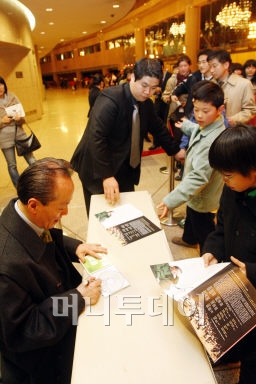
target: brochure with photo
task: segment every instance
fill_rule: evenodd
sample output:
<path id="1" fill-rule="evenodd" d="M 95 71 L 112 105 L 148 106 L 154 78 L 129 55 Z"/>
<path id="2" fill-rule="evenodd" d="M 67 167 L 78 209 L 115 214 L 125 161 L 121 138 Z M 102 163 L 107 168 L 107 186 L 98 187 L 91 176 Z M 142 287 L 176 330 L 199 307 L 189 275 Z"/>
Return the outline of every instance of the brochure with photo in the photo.
<path id="1" fill-rule="evenodd" d="M 231 263 L 221 263 L 213 265 L 209 267 L 204 267 L 202 258 L 197 258 L 159 264 L 150 266 L 156 279 L 165 292 L 176 300 L 178 300 L 179 311 L 188 318 L 194 330 L 214 363 L 217 361 L 256 326 L 256 289 L 238 267 Z"/>
<path id="2" fill-rule="evenodd" d="M 158 226 L 156 226 L 153 222 L 143 215 L 143 213 L 132 205 L 130 204 L 125 204 L 112 209 L 112 210 L 100 212 L 95 215 L 99 221 L 110 235 L 111 235 L 123 246 L 143 238 L 161 230 Z"/>

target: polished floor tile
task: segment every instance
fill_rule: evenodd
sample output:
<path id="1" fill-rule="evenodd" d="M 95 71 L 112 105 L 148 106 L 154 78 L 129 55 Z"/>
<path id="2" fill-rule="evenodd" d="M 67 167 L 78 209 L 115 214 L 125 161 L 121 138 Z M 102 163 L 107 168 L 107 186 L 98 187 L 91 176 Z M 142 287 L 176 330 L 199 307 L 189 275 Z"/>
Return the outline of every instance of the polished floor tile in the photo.
<path id="1" fill-rule="evenodd" d="M 39 158 L 51 156 L 70 160 L 74 150 L 82 135 L 86 126 L 88 109 L 88 89 L 78 89 L 78 91 L 54 89 L 46 89 L 44 99 L 44 114 L 42 119 L 29 124 L 41 142 L 42 146 L 35 154 L 36 158 Z M 164 153 L 142 157 L 141 179 L 137 190 L 147 190 L 151 195 L 155 209 L 162 199 L 170 190 L 170 175 L 160 172 L 160 168 L 167 166 L 169 170 L 169 157 Z M 62 218 L 62 226 L 64 231 L 68 234 L 81 239 L 85 240 L 87 232 L 87 219 L 81 183 L 76 173 L 73 176 L 75 187 L 74 195 L 69 207 L 69 214 Z M 164 230 L 174 259 L 179 259 L 199 256 L 198 250 L 177 246 L 170 241 L 173 236 L 182 235 L 182 229 L 176 225 L 162 225 Z M 0 212 L 12 197 L 16 197 L 16 192 L 10 180 L 4 158 L 1 152 L 0 185 Z M 216 371 L 216 376 L 218 384 L 234 384 L 238 381 L 237 377 L 238 369 L 227 370 L 224 366 L 223 370 Z M 177 222 L 185 216 L 185 205 L 173 210 L 173 220 L 168 221 L 170 224 Z M 24 158 L 17 158 L 18 168 L 21 173 L 27 165 Z M 145 142 L 145 149 L 148 149 L 152 143 Z"/>

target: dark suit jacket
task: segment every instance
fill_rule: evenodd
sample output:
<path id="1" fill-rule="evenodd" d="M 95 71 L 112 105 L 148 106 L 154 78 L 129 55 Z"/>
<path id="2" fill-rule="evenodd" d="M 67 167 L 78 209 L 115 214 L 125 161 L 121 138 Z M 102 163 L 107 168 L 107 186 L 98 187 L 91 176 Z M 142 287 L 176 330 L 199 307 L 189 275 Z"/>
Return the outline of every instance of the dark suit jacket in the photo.
<path id="1" fill-rule="evenodd" d="M 185 80 L 177 85 L 174 90 L 172 94 L 178 96 L 178 97 L 182 95 L 183 94 L 188 94 L 188 96 L 185 107 L 184 108 L 184 112 L 186 117 L 190 118 L 192 111 L 193 111 L 192 90 L 193 85 L 198 82 L 202 80 L 202 75 L 200 71 L 199 70 L 189 74 L 189 75 Z"/>
<path id="2" fill-rule="evenodd" d="M 90 89 L 88 97 L 89 105 L 89 109 L 87 117 L 89 117 L 93 106 L 97 98 L 101 91 L 98 87 L 94 86 Z"/>
<path id="3" fill-rule="evenodd" d="M 44 244 L 32 228 L 21 219 L 15 210 L 13 199 L 5 209 L 0 217 L 0 347 L 3 357 L 9 360 L 14 367 L 13 374 L 17 382 L 23 382 L 19 376 L 23 371 L 29 376 L 34 377 L 33 383 L 62 384 L 69 384 L 71 375 L 74 344 L 75 342 L 76 326 L 72 324 L 73 320 L 71 308 L 72 304 L 76 302 L 77 315 L 81 313 L 85 306 L 83 298 L 75 288 L 81 283 L 81 277 L 72 264 L 71 257 L 75 258 L 75 250 L 80 242 L 71 238 L 63 237 L 61 230 L 55 229 L 51 230 L 53 242 Z M 62 297 L 69 303 L 68 316 L 55 316 L 53 312 L 53 297 Z M 63 301 L 58 301 L 58 312 L 63 314 Z"/>
<path id="4" fill-rule="evenodd" d="M 129 164 L 131 141 L 132 115 L 134 101 L 131 94 L 129 82 L 128 83 L 104 89 L 96 100 L 86 128 L 83 136 L 75 151 L 71 160 L 71 164 L 74 170 L 78 172 L 83 185 L 93 194 L 103 193 L 102 182 L 104 178 L 114 176 L 119 183 L 128 181 L 132 187 L 139 182 L 140 172 L 140 165 L 134 170 Z M 152 101 L 149 99 L 139 104 L 140 122 L 140 147 L 142 152 L 144 136 L 148 130 L 157 140 L 157 141 L 169 155 L 173 155 L 179 151 L 179 143 L 172 138 L 165 125 L 160 118 L 156 115 Z"/>

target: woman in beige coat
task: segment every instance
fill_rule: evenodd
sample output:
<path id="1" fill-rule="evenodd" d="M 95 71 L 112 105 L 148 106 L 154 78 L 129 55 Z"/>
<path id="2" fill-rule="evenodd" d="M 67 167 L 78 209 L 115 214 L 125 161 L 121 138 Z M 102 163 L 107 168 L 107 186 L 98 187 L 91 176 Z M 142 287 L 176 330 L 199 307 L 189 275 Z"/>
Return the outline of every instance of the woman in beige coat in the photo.
<path id="1" fill-rule="evenodd" d="M 24 117 L 21 116 L 19 112 L 13 114 L 9 114 L 10 107 L 20 103 L 19 99 L 12 93 L 8 92 L 7 86 L 5 80 L 0 76 L 0 147 L 2 151 L 8 166 L 8 171 L 14 186 L 16 187 L 19 176 L 16 160 L 15 151 L 16 124 L 18 126 L 17 133 L 17 138 L 22 139 L 26 137 L 25 133 L 22 128 L 22 125 L 25 121 Z M 32 152 L 25 155 L 24 156 L 28 164 L 34 163 L 35 159 Z"/>

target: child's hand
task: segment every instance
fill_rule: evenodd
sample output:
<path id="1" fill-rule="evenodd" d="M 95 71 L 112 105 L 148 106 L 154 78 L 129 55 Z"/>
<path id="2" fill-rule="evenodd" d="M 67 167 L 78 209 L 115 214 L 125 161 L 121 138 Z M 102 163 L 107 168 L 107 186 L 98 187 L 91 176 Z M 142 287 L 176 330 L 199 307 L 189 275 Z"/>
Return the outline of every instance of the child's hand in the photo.
<path id="1" fill-rule="evenodd" d="M 230 258 L 233 263 L 239 267 L 240 271 L 246 275 L 247 274 L 246 271 L 246 265 L 242 262 L 238 260 L 238 259 L 233 256 L 230 257 Z"/>
<path id="2" fill-rule="evenodd" d="M 169 209 L 168 208 L 164 203 L 160 203 L 157 207 L 158 211 L 158 215 L 160 219 L 164 219 L 163 218 L 168 216 Z"/>

